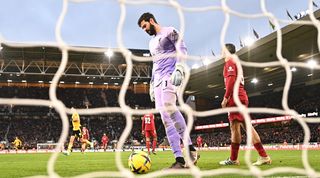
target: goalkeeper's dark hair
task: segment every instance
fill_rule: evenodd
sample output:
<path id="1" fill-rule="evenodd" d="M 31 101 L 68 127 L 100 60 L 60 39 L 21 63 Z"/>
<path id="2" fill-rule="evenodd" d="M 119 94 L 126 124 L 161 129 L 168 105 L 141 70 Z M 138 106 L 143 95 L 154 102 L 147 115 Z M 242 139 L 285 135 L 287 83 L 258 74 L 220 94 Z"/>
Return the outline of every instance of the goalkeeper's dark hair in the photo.
<path id="1" fill-rule="evenodd" d="M 157 22 L 154 16 L 154 15 L 148 12 L 145 13 L 143 13 L 140 17 L 138 21 L 138 26 L 140 27 L 141 22 L 143 21 L 150 22 L 151 17 L 153 19 L 156 24 Z"/>
<path id="2" fill-rule="evenodd" d="M 226 49 L 232 54 L 234 54 L 236 51 L 235 45 L 231 43 L 226 43 L 228 44 L 225 44 Z"/>

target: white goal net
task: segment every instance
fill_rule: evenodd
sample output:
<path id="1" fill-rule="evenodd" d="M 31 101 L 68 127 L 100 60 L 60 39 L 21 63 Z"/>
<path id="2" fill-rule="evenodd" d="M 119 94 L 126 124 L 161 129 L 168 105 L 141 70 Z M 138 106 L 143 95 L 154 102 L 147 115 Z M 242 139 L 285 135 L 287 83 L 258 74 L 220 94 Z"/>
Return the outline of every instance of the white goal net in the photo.
<path id="1" fill-rule="evenodd" d="M 289 68 L 295 66 L 295 67 L 308 68 L 309 66 L 303 62 L 289 62 L 282 54 L 282 33 L 280 26 L 281 23 L 286 24 L 290 23 L 308 25 L 316 27 L 319 33 L 320 27 L 320 23 L 316 18 L 313 13 L 310 13 L 310 20 L 303 20 L 293 21 L 278 19 L 266 8 L 266 0 L 260 0 L 261 13 L 257 14 L 247 14 L 236 11 L 230 8 L 227 4 L 227 0 L 221 0 L 221 6 L 190 7 L 186 7 L 173 0 L 164 1 L 156 0 L 119 0 L 118 3 L 120 7 L 120 17 L 117 28 L 117 52 L 121 52 L 125 58 L 127 66 L 125 77 L 120 92 L 118 100 L 120 107 L 108 107 L 89 109 L 77 109 L 80 116 L 105 114 L 112 113 L 119 113 L 124 115 L 126 119 L 126 126 L 118 141 L 117 148 L 121 149 L 130 133 L 133 123 L 132 116 L 159 112 L 154 109 L 138 110 L 126 105 L 125 98 L 126 92 L 129 86 L 133 69 L 133 61 L 143 62 L 146 61 L 152 61 L 152 57 L 141 57 L 133 55 L 124 44 L 123 35 L 123 29 L 127 15 L 127 6 L 137 6 L 149 4 L 160 6 L 168 6 L 174 8 L 179 16 L 181 36 L 184 36 L 185 28 L 184 12 L 193 12 L 220 11 L 224 13 L 225 18 L 219 42 L 222 47 L 226 42 L 226 34 L 229 24 L 230 16 L 238 16 L 244 18 L 258 18 L 265 17 L 269 19 L 275 26 L 277 38 L 276 45 L 276 54 L 278 61 L 268 62 L 263 63 L 259 62 L 247 62 L 237 58 L 237 66 L 243 66 L 261 68 L 278 66 L 284 68 L 286 75 L 286 79 L 283 91 L 282 104 L 283 110 L 268 108 L 247 108 L 242 105 L 238 97 L 235 97 L 235 101 L 238 107 L 211 110 L 207 111 L 195 111 L 183 101 L 183 92 L 180 92 L 178 97 L 179 105 L 179 109 L 186 114 L 188 135 L 193 128 L 193 117 L 201 117 L 212 116 L 226 113 L 232 111 L 240 111 L 245 117 L 245 123 L 250 124 L 249 113 L 264 113 L 284 115 L 291 115 L 300 124 L 304 131 L 304 140 L 303 144 L 307 145 L 310 138 L 310 131 L 307 125 L 308 122 L 316 122 L 320 123 L 319 119 L 308 120 L 304 119 L 294 110 L 288 107 L 288 95 L 292 78 L 292 73 Z M 6 40 L 4 35 L 1 39 L 1 43 L 11 44 L 16 47 L 28 47 L 39 46 L 58 47 L 62 53 L 61 64 L 53 79 L 49 89 L 49 100 L 33 99 L 22 99 L 16 98 L 12 99 L 4 98 L 0 98 L 0 104 L 5 105 L 11 105 L 38 106 L 53 107 L 59 114 L 62 120 L 62 130 L 55 152 L 52 153 L 47 165 L 47 172 L 49 177 L 61 177 L 55 170 L 55 164 L 60 153 L 61 148 L 67 139 L 69 128 L 69 120 L 66 114 L 72 114 L 71 109 L 66 107 L 57 97 L 56 93 L 59 80 L 66 68 L 68 61 L 68 54 L 70 50 L 75 51 L 105 52 L 109 48 L 82 48 L 74 47 L 66 43 L 62 36 L 61 31 L 70 3 L 88 3 L 93 0 L 63 0 L 62 10 L 56 25 L 55 31 L 56 43 L 32 43 L 23 45 Z M 258 167 L 252 166 L 251 159 L 251 149 L 245 151 L 245 163 L 248 169 L 226 168 L 222 168 L 211 170 L 200 170 L 197 166 L 192 166 L 186 170 L 181 170 L 155 171 L 138 177 L 159 177 L 173 175 L 190 175 L 197 178 L 207 176 L 219 176 L 229 174 L 233 174 L 241 176 L 254 176 L 258 177 L 271 176 L 275 174 L 286 173 L 293 173 L 310 177 L 320 177 L 320 172 L 315 171 L 308 161 L 308 150 L 303 148 L 301 156 L 303 164 L 303 168 L 289 167 L 279 167 L 262 170 Z M 115 152 L 116 161 L 116 165 L 119 171 L 103 171 L 87 173 L 76 177 L 136 177 L 121 161 L 121 152 Z M 179 52 L 175 55 L 190 60 L 199 61 L 203 59 L 198 56 L 184 56 Z M 314 12 L 312 0 L 308 0 L 309 12 Z M 214 60 L 221 60 L 220 56 L 207 56 L 207 58 Z M 235 88 L 239 88 L 240 82 L 240 77 L 238 77 L 235 84 Z M 247 142 L 249 147 L 252 140 L 250 133 L 247 137 Z M 185 79 L 187 82 L 190 77 L 190 70 L 187 70 Z M 181 87 L 181 91 L 185 90 L 187 83 L 185 81 Z M 317 44 L 320 49 L 320 35 L 318 35 Z M 320 65 L 316 65 L 313 70 L 320 70 Z M 40 148 L 47 147 L 50 145 L 40 144 Z M 238 91 L 234 89 L 234 96 L 238 96 Z M 248 126 L 248 134 L 252 131 Z M 186 140 L 184 148 L 188 148 Z M 188 155 L 187 161 L 190 163 L 190 159 Z M 43 177 L 40 175 L 35 175 L 35 177 Z"/>

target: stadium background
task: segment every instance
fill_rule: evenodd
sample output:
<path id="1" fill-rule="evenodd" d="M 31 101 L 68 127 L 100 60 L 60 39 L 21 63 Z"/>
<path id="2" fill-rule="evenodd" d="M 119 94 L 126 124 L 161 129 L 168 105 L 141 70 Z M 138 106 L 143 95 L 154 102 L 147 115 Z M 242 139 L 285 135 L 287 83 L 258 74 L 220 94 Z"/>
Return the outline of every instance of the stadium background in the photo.
<path id="1" fill-rule="evenodd" d="M 115 53 L 111 58 L 102 53 L 78 52 L 69 53 L 69 63 L 60 82 L 57 93 L 58 97 L 68 107 L 84 108 L 109 107 L 119 106 L 118 101 L 119 90 L 126 70 L 125 60 L 120 53 Z M 57 48 L 40 46 L 31 48 L 11 47 L 15 44 L 2 44 L 0 64 L 1 98 L 27 98 L 48 99 L 48 89 L 51 80 L 59 65 L 61 58 L 61 53 Z M 16 135 L 21 138 L 25 148 L 34 149 L 37 143 L 54 142 L 58 140 L 61 130 L 61 121 L 58 115 L 52 108 L 2 105 L 1 110 L 0 139 L 6 148 Z M 185 101 L 199 111 L 218 108 L 224 91 L 222 73 L 223 62 L 221 60 L 193 70 L 185 94 Z M 246 88 L 250 97 L 250 106 L 255 107 L 281 108 L 281 98 L 286 75 L 282 67 L 254 68 L 244 67 Z M 289 106 L 306 117 L 318 119 L 320 102 L 318 92 L 320 85 L 319 70 L 314 70 L 310 68 L 298 68 L 293 73 L 293 78 L 289 94 Z M 300 25 L 287 25 L 282 29 L 283 35 L 283 46 L 282 55 L 292 62 L 306 62 L 311 59 L 319 62 L 319 51 L 317 43 L 317 31 L 314 26 Z M 303 142 L 304 132 L 299 124 L 294 120 L 255 125 L 265 144 L 281 144 L 285 141 L 290 145 L 296 145 Z M 148 97 L 148 84 L 151 72 L 151 62 L 134 63 L 134 74 L 131 80 L 131 84 L 126 96 L 126 101 L 129 106 L 137 109 L 154 107 Z M 93 137 L 98 141 L 104 132 L 108 134 L 110 140 L 118 140 L 125 126 L 125 118 L 119 114 L 109 114 L 96 116 L 81 116 L 82 123 L 86 123 Z M 276 36 L 275 32 L 255 42 L 254 46 L 241 48 L 237 53 L 241 60 L 253 62 L 264 62 L 277 61 L 276 52 Z M 202 135 L 208 146 L 227 146 L 230 142 L 228 128 L 213 128 L 201 130 L 193 130 L 191 133 L 194 139 L 198 135 Z M 202 118 L 195 118 L 194 126 L 212 124 L 227 123 L 226 115 L 220 115 Z M 137 115 L 134 119 L 134 126 L 130 136 L 127 141 L 127 145 L 131 145 L 133 140 L 143 141 L 140 128 L 141 122 Z M 319 145 L 320 141 L 320 128 L 319 123 L 309 124 L 312 144 Z M 157 127 L 160 143 L 163 142 L 165 134 L 159 116 L 157 116 Z M 141 56 L 148 56 L 148 50 L 130 49 L 133 54 Z M 278 116 L 262 113 L 252 115 L 252 119 L 268 118 Z M 254 77 L 260 80 L 257 84 L 251 82 Z M 318 10 L 315 14 L 319 20 L 320 14 Z M 8 153 L 5 149 L 0 153 Z"/>
<path id="2" fill-rule="evenodd" d="M 110 58 L 105 53 L 82 52 L 70 51 L 67 68 L 60 80 L 59 88 L 57 92 L 58 96 L 67 107 L 84 108 L 111 107 L 118 106 L 118 94 L 126 69 L 125 61 L 121 53 L 116 53 Z M 58 48 L 41 46 L 29 48 L 13 47 L 2 43 L 0 76 L 1 98 L 27 98 L 48 99 L 48 89 L 50 82 L 60 63 L 61 53 Z M 60 119 L 57 113 L 51 108 L 4 105 L 0 107 L 2 112 L 0 140 L 9 142 L 15 136 L 21 137 L 26 147 L 33 148 L 36 142 L 57 141 L 61 127 Z M 222 74 L 223 61 L 220 60 L 197 69 L 192 70 L 190 79 L 184 95 L 187 102 L 196 110 L 201 111 L 219 108 L 224 88 Z M 254 68 L 244 67 L 246 88 L 250 98 L 250 106 L 257 107 L 281 108 L 281 100 L 283 87 L 286 77 L 283 67 L 277 67 Z M 319 70 L 314 70 L 310 68 L 297 68 L 297 71 L 293 71 L 293 78 L 289 95 L 289 106 L 300 113 L 317 117 L 320 104 L 317 92 L 320 83 Z M 306 62 L 311 59 L 319 61 L 319 51 L 317 45 L 317 32 L 314 26 L 292 24 L 283 28 L 283 56 L 291 62 Z M 135 62 L 130 88 L 126 96 L 126 101 L 129 106 L 137 109 L 154 107 L 148 96 L 148 84 L 151 76 L 152 62 Z M 276 61 L 276 31 L 255 42 L 254 46 L 241 48 L 237 53 L 241 60 L 255 62 L 267 62 Z M 104 131 L 111 136 L 111 139 L 118 139 L 126 121 L 118 114 L 100 116 L 82 116 L 82 122 L 87 124 L 94 138 L 99 139 Z M 287 125 L 278 127 L 284 123 L 276 123 L 274 128 L 261 124 L 262 130 L 265 126 L 270 134 L 261 137 L 267 143 L 281 143 L 285 140 L 289 142 L 302 142 L 303 133 L 296 121 L 290 121 Z M 227 122 L 225 115 L 202 118 L 195 118 L 195 126 L 223 122 Z M 288 127 L 301 135 L 297 136 L 294 132 L 282 139 L 275 137 L 277 141 L 266 139 L 283 127 Z M 311 124 L 311 141 L 316 142 L 320 140 L 319 135 L 318 124 Z M 135 119 L 136 126 L 132 132 L 131 139 L 142 140 L 139 129 L 140 119 Z M 140 56 L 149 56 L 148 50 L 131 49 L 132 54 Z M 158 133 L 160 133 L 160 140 L 164 139 L 164 131 L 158 116 L 157 119 Z M 253 119 L 272 117 L 276 115 L 260 113 L 251 115 Z M 204 130 L 212 135 L 218 134 L 217 130 Z M 228 129 L 224 129 L 226 137 L 224 142 L 228 143 Z M 193 135 L 202 134 L 202 131 L 192 131 Z M 251 82 L 254 77 L 258 79 L 258 83 Z M 319 18 L 320 10 L 314 14 Z M 211 146 L 211 141 L 205 140 Z"/>

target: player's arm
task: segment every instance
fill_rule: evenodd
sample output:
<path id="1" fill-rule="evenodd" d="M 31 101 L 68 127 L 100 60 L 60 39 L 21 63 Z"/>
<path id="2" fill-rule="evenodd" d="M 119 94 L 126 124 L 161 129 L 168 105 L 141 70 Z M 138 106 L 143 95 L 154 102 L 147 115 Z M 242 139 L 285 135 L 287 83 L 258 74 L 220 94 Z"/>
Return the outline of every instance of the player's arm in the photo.
<path id="1" fill-rule="evenodd" d="M 234 85 L 236 80 L 236 76 L 232 75 L 230 75 L 229 77 L 228 75 L 226 86 L 226 91 L 224 97 L 224 98 L 229 99 L 231 95 L 233 92 Z"/>
<path id="2" fill-rule="evenodd" d="M 154 74 L 153 76 L 154 71 L 152 69 L 152 75 L 149 87 L 149 93 L 151 102 L 154 102 L 155 101 L 154 86 Z M 154 70 L 154 67 L 153 68 Z"/>
<path id="3" fill-rule="evenodd" d="M 87 131 L 87 135 L 88 141 L 90 138 L 90 134 L 88 129 Z"/>
<path id="4" fill-rule="evenodd" d="M 156 129 L 155 124 L 154 115 L 151 115 L 152 123 L 152 128 L 156 134 Z"/>
<path id="5" fill-rule="evenodd" d="M 144 118 L 142 118 L 142 125 L 141 129 L 142 131 L 141 130 L 142 135 L 144 135 L 145 125 Z"/>
<path id="6" fill-rule="evenodd" d="M 154 83 L 154 69 L 156 68 L 152 67 L 152 71 L 150 83 Z"/>
<path id="7" fill-rule="evenodd" d="M 154 90 L 154 72 L 155 68 L 156 67 L 152 66 L 151 81 L 150 79 L 149 88 L 149 93 L 151 102 L 154 102 L 155 101 Z M 151 40 L 149 43 L 149 49 L 153 48 L 152 47 Z M 150 54 L 152 55 L 153 54 L 150 50 Z M 154 63 L 153 64 L 154 66 Z"/>
<path id="8" fill-rule="evenodd" d="M 178 31 L 176 29 L 172 28 L 172 31 L 168 34 L 168 38 L 175 46 L 177 51 L 179 50 L 182 54 L 187 55 L 187 48 L 182 38 L 179 43 L 180 44 L 177 44 L 179 39 L 179 35 L 180 36 Z M 181 62 L 181 59 L 178 59 L 178 62 Z"/>
<path id="9" fill-rule="evenodd" d="M 175 66 L 175 70 L 173 72 L 171 76 L 171 80 L 172 84 L 176 86 L 180 86 L 184 78 L 185 72 L 185 68 L 182 62 L 182 60 L 181 58 L 177 57 L 177 61 Z M 175 46 L 177 51 L 181 52 L 182 54 L 187 55 L 187 49 L 185 44 L 183 40 L 178 41 L 179 39 L 179 34 L 177 30 L 173 28 L 171 32 L 168 34 L 168 38 Z"/>
<path id="10" fill-rule="evenodd" d="M 225 78 L 226 82 L 226 89 L 225 94 L 223 100 L 221 104 L 222 108 L 226 107 L 226 105 L 230 97 L 233 92 L 233 90 L 237 75 L 236 70 L 237 69 L 235 63 L 233 63 L 232 61 L 228 61 L 226 67 L 228 69 L 227 74 L 227 78 Z"/>
<path id="11" fill-rule="evenodd" d="M 226 80 L 227 80 L 226 86 L 226 90 L 223 100 L 221 104 L 222 108 L 225 108 L 229 100 L 231 95 L 233 92 L 234 85 L 236 78 L 236 76 L 228 76 Z"/>

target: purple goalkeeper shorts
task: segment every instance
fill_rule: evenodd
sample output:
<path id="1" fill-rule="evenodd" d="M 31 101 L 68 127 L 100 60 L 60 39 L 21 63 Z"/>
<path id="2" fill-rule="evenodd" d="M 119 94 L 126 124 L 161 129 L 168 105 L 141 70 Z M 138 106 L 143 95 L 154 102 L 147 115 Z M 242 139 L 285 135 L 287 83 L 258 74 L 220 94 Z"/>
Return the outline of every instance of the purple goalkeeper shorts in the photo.
<path id="1" fill-rule="evenodd" d="M 172 84 L 170 78 L 170 74 L 169 76 L 165 76 L 161 81 L 161 83 L 157 82 L 154 82 L 159 84 L 156 86 L 154 86 L 155 99 L 155 103 L 156 109 L 163 109 L 166 105 L 170 104 L 172 106 L 176 106 L 176 87 Z"/>

